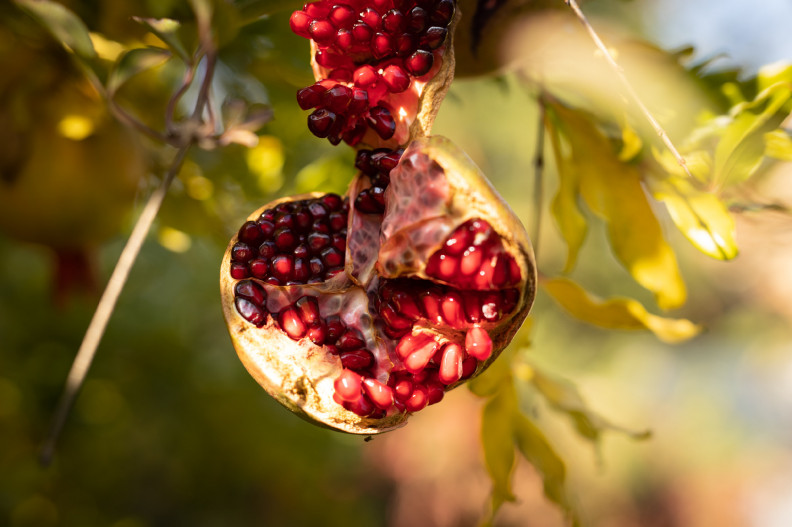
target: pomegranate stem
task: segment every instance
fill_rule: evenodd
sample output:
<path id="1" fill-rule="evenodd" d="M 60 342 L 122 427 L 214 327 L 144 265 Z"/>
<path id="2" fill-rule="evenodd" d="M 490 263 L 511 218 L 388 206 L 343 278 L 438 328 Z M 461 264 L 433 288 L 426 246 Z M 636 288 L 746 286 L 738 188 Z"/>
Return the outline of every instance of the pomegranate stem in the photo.
<path id="1" fill-rule="evenodd" d="M 67 377 L 65 386 L 54 415 L 50 431 L 40 452 L 40 463 L 46 467 L 50 464 L 58 438 L 67 419 L 76 397 L 86 377 L 121 292 L 128 278 L 130 271 L 136 260 L 173 180 L 179 171 L 191 145 L 189 142 L 178 150 L 172 163 L 159 186 L 148 199 L 125 245 L 98 304 Z"/>
<path id="2" fill-rule="evenodd" d="M 649 122 L 670 152 L 673 154 L 676 160 L 688 177 L 694 178 L 688 167 L 685 159 L 678 151 L 666 132 L 643 102 L 629 81 L 624 74 L 623 69 L 615 60 L 610 52 L 594 29 L 590 24 L 575 0 L 563 0 L 573 11 L 579 19 L 587 31 L 597 47 L 613 70 L 629 96 Z"/>

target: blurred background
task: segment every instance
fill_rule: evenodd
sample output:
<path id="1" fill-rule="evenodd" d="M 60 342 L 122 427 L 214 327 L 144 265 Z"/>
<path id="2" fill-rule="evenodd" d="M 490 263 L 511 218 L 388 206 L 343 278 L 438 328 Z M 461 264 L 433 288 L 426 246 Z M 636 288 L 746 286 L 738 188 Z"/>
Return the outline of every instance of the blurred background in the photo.
<path id="1" fill-rule="evenodd" d="M 483 464 L 479 427 L 482 401 L 463 387 L 448 394 L 443 403 L 418 413 L 407 427 L 368 441 L 317 428 L 292 416 L 264 393 L 236 359 L 221 313 L 218 286 L 219 261 L 234 230 L 252 210 L 277 197 L 312 190 L 343 191 L 352 173 L 352 151 L 312 137 L 294 100 L 295 90 L 312 82 L 306 41 L 288 32 L 288 15 L 299 3 L 245 26 L 229 22 L 214 92 L 272 107 L 275 118 L 260 130 L 258 146 L 192 152 L 173 188 L 125 288 L 50 467 L 40 467 L 37 456 L 70 364 L 133 221 L 173 154 L 113 122 L 63 50 L 13 5 L 0 6 L 0 170 L 0 524 L 12 526 L 108 526 L 117 527 L 262 525 L 273 526 L 475 526 L 485 513 L 491 485 Z M 654 434 L 642 442 L 613 431 L 595 448 L 577 435 L 570 421 L 539 400 L 530 404 L 535 417 L 567 465 L 570 492 L 585 525 L 604 527 L 792 526 L 792 233 L 789 215 L 772 212 L 736 214 L 740 255 L 732 262 L 715 262 L 697 251 L 666 221 L 666 233 L 676 251 L 689 291 L 688 305 L 676 313 L 706 326 L 704 334 L 682 345 L 664 345 L 648 333 L 604 331 L 574 321 L 541 292 L 532 313 L 531 362 L 574 382 L 590 406 L 613 423 Z M 524 77 L 541 78 L 551 91 L 587 95 L 589 55 L 557 44 L 581 38 L 579 23 L 568 18 L 561 9 L 530 13 L 493 39 L 511 42 L 508 55 L 524 62 L 520 73 L 456 79 L 441 110 L 433 132 L 453 138 L 482 168 L 531 230 L 539 229 L 538 260 L 543 273 L 559 272 L 566 251 L 548 214 L 536 226 L 533 169 L 538 118 L 535 98 Z M 760 8 L 745 1 L 591 0 L 582 7 L 605 37 L 644 40 L 669 51 L 694 45 L 694 60 L 714 59 L 711 71 L 740 69 L 746 79 L 765 64 L 792 58 L 791 3 L 765 0 Z M 145 32 L 130 16 L 190 18 L 187 3 L 128 0 L 111 2 L 64 1 L 94 31 L 120 42 L 147 42 Z M 522 459 L 515 474 L 516 503 L 505 504 L 494 524 L 505 526 L 563 526 L 563 514 L 543 497 L 540 476 Z M 593 292 L 645 297 L 610 255 L 603 228 L 593 228 L 573 276 Z M 122 105 L 159 130 L 166 104 L 182 72 L 168 63 L 133 78 L 118 94 Z M 641 79 L 649 102 L 681 112 L 717 105 L 717 98 L 687 77 L 659 66 Z M 787 205 L 792 201 L 791 167 L 780 162 L 763 173 L 755 191 Z M 546 173 L 545 210 L 555 188 L 553 164 Z M 670 113 L 663 122 L 671 128 L 688 117 Z"/>

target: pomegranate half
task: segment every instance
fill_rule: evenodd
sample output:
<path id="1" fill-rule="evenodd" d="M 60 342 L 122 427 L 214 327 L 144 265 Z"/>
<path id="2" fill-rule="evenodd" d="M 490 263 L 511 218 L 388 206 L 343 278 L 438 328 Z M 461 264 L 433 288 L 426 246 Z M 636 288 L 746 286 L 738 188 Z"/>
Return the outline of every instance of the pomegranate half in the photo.
<path id="1" fill-rule="evenodd" d="M 267 392 L 291 411 L 315 423 L 349 433 L 374 435 L 403 425 L 410 414 L 441 400 L 444 393 L 483 372 L 508 344 L 530 310 L 536 287 L 536 271 L 532 249 L 524 227 L 474 163 L 446 138 L 426 136 L 409 144 L 403 153 L 390 150 L 360 151 L 357 166 L 361 169 L 345 196 L 315 193 L 276 200 L 251 214 L 230 242 L 222 261 L 220 282 L 224 314 L 236 351 L 248 371 Z M 379 196 L 383 207 L 373 210 L 360 206 L 359 193 L 371 189 L 372 172 L 387 182 Z"/>

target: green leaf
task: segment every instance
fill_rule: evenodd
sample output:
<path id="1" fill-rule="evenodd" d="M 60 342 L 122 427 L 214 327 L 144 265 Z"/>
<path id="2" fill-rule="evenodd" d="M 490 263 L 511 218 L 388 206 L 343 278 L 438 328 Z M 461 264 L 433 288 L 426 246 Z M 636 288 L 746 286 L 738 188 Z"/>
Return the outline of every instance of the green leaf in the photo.
<path id="1" fill-rule="evenodd" d="M 594 443 L 598 443 L 602 433 L 609 430 L 623 433 L 637 440 L 648 439 L 652 433 L 648 431 L 634 431 L 615 425 L 590 409 L 583 399 L 576 386 L 567 380 L 551 376 L 543 372 L 534 366 L 530 366 L 530 374 L 527 378 L 534 386 L 547 400 L 554 409 L 568 415 L 572 420 L 577 430 L 581 435 Z"/>
<path id="2" fill-rule="evenodd" d="M 559 187 L 551 205 L 551 211 L 555 220 L 568 247 L 567 258 L 564 269 L 565 274 L 571 272 L 576 263 L 579 252 L 587 235 L 587 221 L 581 210 L 578 202 L 579 190 L 579 179 L 578 174 L 571 162 L 568 150 L 568 145 L 563 144 L 561 134 L 554 114 L 548 111 L 545 115 L 545 125 L 549 133 L 559 177 Z"/>
<path id="3" fill-rule="evenodd" d="M 753 101 L 742 103 L 731 109 L 732 120 L 726 128 L 715 150 L 713 173 L 713 178 L 716 183 L 722 185 L 731 185 L 743 182 L 750 178 L 760 166 L 765 152 L 764 134 L 778 127 L 788 113 L 780 111 L 792 97 L 792 90 L 789 83 L 781 82 L 764 89 Z M 756 114 L 751 110 L 760 110 Z"/>
<path id="4" fill-rule="evenodd" d="M 158 66 L 172 57 L 171 53 L 167 50 L 161 48 L 151 47 L 131 49 L 122 54 L 116 63 L 108 78 L 107 87 L 109 93 L 113 94 L 126 82 L 133 76 L 146 70 Z"/>
<path id="5" fill-rule="evenodd" d="M 181 23 L 175 20 L 166 18 L 153 18 L 131 17 L 137 22 L 144 26 L 165 44 L 174 53 L 184 62 L 188 64 L 192 62 L 192 59 L 185 49 L 180 36 Z"/>
<path id="6" fill-rule="evenodd" d="M 625 298 L 614 298 L 604 301 L 593 297 L 573 281 L 563 278 L 542 280 L 541 285 L 565 310 L 578 319 L 602 328 L 626 330 L 650 330 L 661 340 L 668 343 L 678 343 L 694 337 L 701 331 L 701 327 L 685 319 L 676 319 L 661 317 L 648 312 L 637 300 Z"/>
<path id="7" fill-rule="evenodd" d="M 607 223 L 611 245 L 615 255 L 639 284 L 654 293 L 659 306 L 664 309 L 676 308 L 683 304 L 686 298 L 686 290 L 673 251 L 664 238 L 659 224 L 644 192 L 638 167 L 620 162 L 609 139 L 594 124 L 587 114 L 553 103 L 549 108 L 559 117 L 561 128 L 571 147 L 570 160 L 579 178 L 581 195 L 590 209 Z"/>
<path id="8" fill-rule="evenodd" d="M 49 31 L 67 50 L 84 59 L 94 59 L 96 55 L 87 27 L 79 17 L 61 4 L 47 0 L 14 0 L 16 4 L 30 14 Z"/>
<path id="9" fill-rule="evenodd" d="M 511 488 L 512 474 L 515 464 L 513 425 L 513 416 L 517 410 L 516 394 L 511 381 L 501 385 L 500 390 L 488 401 L 483 410 L 481 435 L 485 464 L 493 484 L 490 518 L 492 518 L 504 502 L 516 500 Z"/>
<path id="10" fill-rule="evenodd" d="M 654 197 L 665 204 L 675 225 L 692 244 L 702 252 L 715 259 L 724 260 L 733 259 L 739 253 L 735 238 L 735 223 L 725 204 L 714 194 L 696 189 L 687 178 L 672 175 L 664 179 L 658 178 L 649 178 L 647 184 Z"/>
<path id="11" fill-rule="evenodd" d="M 573 525 L 579 525 L 578 515 L 567 493 L 566 486 L 566 466 L 539 429 L 530 419 L 518 412 L 513 418 L 514 436 L 518 450 L 535 468 L 540 474 L 543 480 L 544 493 L 548 499 L 557 504 L 564 510 Z"/>

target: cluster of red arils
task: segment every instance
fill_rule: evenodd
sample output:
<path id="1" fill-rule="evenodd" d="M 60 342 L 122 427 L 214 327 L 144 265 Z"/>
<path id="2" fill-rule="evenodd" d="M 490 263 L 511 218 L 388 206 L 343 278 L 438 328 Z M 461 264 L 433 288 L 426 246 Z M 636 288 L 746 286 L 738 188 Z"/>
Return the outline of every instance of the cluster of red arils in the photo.
<path id="1" fill-rule="evenodd" d="M 297 102 L 303 110 L 314 109 L 308 118 L 308 127 L 313 134 L 338 145 L 342 140 L 353 147 L 362 141 L 370 128 L 381 140 L 389 140 L 394 136 L 399 122 L 415 117 L 414 106 L 420 89 L 439 67 L 455 10 L 455 0 L 346 0 L 320 0 L 305 5 L 302 10 L 293 12 L 290 21 L 291 29 L 298 35 L 312 40 L 315 69 L 321 71 L 318 82 L 297 92 Z"/>

